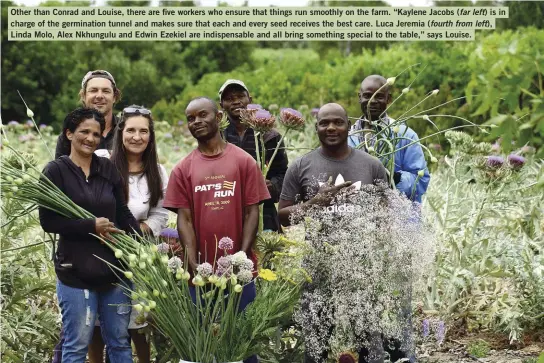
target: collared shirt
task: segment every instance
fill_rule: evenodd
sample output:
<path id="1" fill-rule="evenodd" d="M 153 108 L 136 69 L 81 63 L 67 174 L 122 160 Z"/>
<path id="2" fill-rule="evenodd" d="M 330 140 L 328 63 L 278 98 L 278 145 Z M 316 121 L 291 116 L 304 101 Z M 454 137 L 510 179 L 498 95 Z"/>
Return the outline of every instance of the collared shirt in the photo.
<path id="1" fill-rule="evenodd" d="M 415 141 L 419 141 L 418 135 L 410 128 L 403 124 L 399 124 L 399 133 L 393 133 L 392 138 L 399 138 L 394 148 L 397 150 L 394 154 L 394 172 L 398 172 L 402 175 L 400 182 L 396 184 L 396 188 L 410 199 L 421 203 L 423 194 L 426 192 L 430 179 L 429 173 L 421 145 L 417 143 L 407 146 Z M 351 134 L 348 138 L 348 145 L 352 147 L 356 147 L 362 143 L 363 150 L 367 151 L 367 145 L 375 148 L 379 154 L 382 149 L 388 146 L 383 142 L 376 145 L 376 138 L 374 134 L 370 132 L 364 132 L 353 134 L 356 131 L 363 130 L 365 125 L 368 121 L 364 119 L 359 119 L 352 127 L 350 131 Z M 395 122 L 395 120 L 386 115 L 379 122 L 372 122 L 371 128 L 380 128 Z M 382 163 L 387 164 L 391 156 L 381 158 Z M 418 172 L 424 169 L 424 177 L 418 177 Z"/>

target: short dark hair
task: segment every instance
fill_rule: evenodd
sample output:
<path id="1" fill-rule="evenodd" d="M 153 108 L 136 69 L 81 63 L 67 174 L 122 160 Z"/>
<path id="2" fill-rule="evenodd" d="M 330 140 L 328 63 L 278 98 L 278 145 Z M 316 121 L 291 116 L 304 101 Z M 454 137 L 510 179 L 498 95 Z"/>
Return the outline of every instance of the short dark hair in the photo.
<path id="1" fill-rule="evenodd" d="M 63 122 L 63 128 L 62 133 L 60 137 L 61 145 L 60 155 L 69 155 L 71 151 L 71 144 L 70 140 L 66 137 L 66 131 L 70 130 L 70 132 L 74 133 L 80 124 L 84 121 L 88 119 L 93 119 L 97 121 L 100 125 L 101 134 L 105 128 L 105 121 L 104 117 L 101 113 L 94 109 L 90 108 L 77 108 L 68 114 L 65 118 Z"/>
<path id="2" fill-rule="evenodd" d="M 188 104 L 186 105 L 188 105 L 194 101 L 204 99 L 208 101 L 212 104 L 213 110 L 216 114 L 219 112 L 219 109 L 215 101 L 209 97 L 205 96 L 199 96 L 190 100 Z"/>
<path id="3" fill-rule="evenodd" d="M 150 193 L 149 206 L 156 207 L 160 199 L 164 197 L 162 180 L 159 168 L 155 133 L 154 126 L 154 122 L 151 114 L 143 114 L 138 112 L 128 113 L 123 112 L 122 116 L 115 129 L 112 152 L 110 159 L 119 171 L 124 187 L 126 201 L 128 202 L 129 198 L 129 170 L 127 157 L 123 145 L 123 132 L 125 128 L 126 121 L 132 117 L 139 116 L 146 118 L 149 122 L 149 129 L 150 135 L 149 142 L 142 156 L 143 170 L 143 174 L 146 178 Z M 146 109 L 142 106 L 132 105 L 126 108 L 142 109 Z"/>

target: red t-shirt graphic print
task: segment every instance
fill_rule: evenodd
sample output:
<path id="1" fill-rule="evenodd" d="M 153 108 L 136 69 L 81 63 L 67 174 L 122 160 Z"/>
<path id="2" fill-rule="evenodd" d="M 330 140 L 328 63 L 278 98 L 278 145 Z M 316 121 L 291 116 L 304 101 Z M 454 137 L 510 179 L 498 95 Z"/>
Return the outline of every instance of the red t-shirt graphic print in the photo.
<path id="1" fill-rule="evenodd" d="M 174 167 L 170 177 L 164 202 L 164 207 L 175 211 L 179 208 L 190 208 L 196 235 L 199 255 L 199 263 L 206 262 L 214 264 L 214 258 L 218 258 L 223 254 L 216 250 L 216 242 L 223 237 L 230 237 L 234 242 L 234 249 L 228 253 L 234 253 L 241 250 L 243 226 L 243 215 L 244 207 L 262 202 L 270 197 L 265 181 L 254 159 L 243 150 L 231 144 L 227 144 L 226 148 L 221 154 L 213 156 L 205 156 L 197 149 L 192 152 Z M 250 252 L 250 258 L 256 263 L 254 254 Z"/>

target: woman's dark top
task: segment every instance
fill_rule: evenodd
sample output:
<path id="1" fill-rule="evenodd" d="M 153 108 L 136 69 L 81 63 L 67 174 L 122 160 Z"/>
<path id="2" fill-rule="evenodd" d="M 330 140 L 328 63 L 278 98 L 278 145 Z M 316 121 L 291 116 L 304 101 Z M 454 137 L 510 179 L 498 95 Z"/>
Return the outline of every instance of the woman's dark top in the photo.
<path id="1" fill-rule="evenodd" d="M 44 231 L 60 235 L 58 248 L 54 260 L 57 277 L 63 283 L 74 288 L 89 289 L 107 289 L 123 275 L 118 271 L 100 260 L 97 256 L 120 268 L 123 268 L 112 250 L 91 234 L 96 234 L 95 219 L 70 219 L 50 210 L 40 207 L 39 212 L 40 222 Z M 109 159 L 100 157 L 93 154 L 88 180 L 81 168 L 74 164 L 67 155 L 48 163 L 44 169 L 43 174 L 48 178 L 75 203 L 97 217 L 104 217 L 115 223 L 116 227 L 128 233 L 142 234 L 138 224 L 127 206 L 119 173 Z"/>

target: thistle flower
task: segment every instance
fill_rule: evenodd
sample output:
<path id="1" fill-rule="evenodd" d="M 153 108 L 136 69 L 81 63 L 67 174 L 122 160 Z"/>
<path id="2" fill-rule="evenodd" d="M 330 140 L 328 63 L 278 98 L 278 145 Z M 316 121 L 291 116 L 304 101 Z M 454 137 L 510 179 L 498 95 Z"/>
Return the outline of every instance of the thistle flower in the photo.
<path id="1" fill-rule="evenodd" d="M 504 163 L 504 158 L 503 158 L 499 156 L 488 156 L 486 164 L 488 166 L 492 168 L 497 168 L 501 167 Z"/>
<path id="2" fill-rule="evenodd" d="M 227 237 L 224 237 L 220 239 L 218 243 L 218 247 L 223 250 L 228 250 L 233 249 L 234 245 L 233 241 L 231 238 Z"/>
<path id="3" fill-rule="evenodd" d="M 169 251 L 170 247 L 167 243 L 163 242 L 157 245 L 157 252 L 163 254 L 167 254 Z"/>
<path id="4" fill-rule="evenodd" d="M 175 272 L 176 271 L 183 266 L 183 262 L 182 261 L 179 257 L 175 256 L 168 260 L 168 267 Z"/>
<path id="5" fill-rule="evenodd" d="M 507 158 L 508 162 L 512 168 L 518 170 L 522 168 L 525 163 L 525 158 L 519 155 L 514 154 L 510 154 Z"/>
<path id="6" fill-rule="evenodd" d="M 266 132 L 273 128 L 276 120 L 275 119 L 270 113 L 269 111 L 261 109 L 260 109 L 255 113 L 254 124 L 253 128 L 257 131 L 262 132 Z"/>
<path id="7" fill-rule="evenodd" d="M 430 324 L 428 319 L 424 319 L 422 323 L 423 325 L 423 337 L 427 337 L 429 335 L 430 331 Z"/>
<path id="8" fill-rule="evenodd" d="M 203 278 L 207 278 L 212 275 L 213 271 L 213 268 L 211 264 L 206 262 L 205 263 L 198 265 L 197 270 L 198 274 L 202 276 Z"/>
<path id="9" fill-rule="evenodd" d="M 282 108 L 280 112 L 280 122 L 286 127 L 292 129 L 303 129 L 305 121 L 302 115 L 299 111 L 289 108 Z"/>
<path id="10" fill-rule="evenodd" d="M 349 352 L 342 352 L 338 357 L 337 363 L 357 363 L 357 358 L 353 353 Z"/>
<path id="11" fill-rule="evenodd" d="M 253 275 L 250 270 L 242 270 L 240 271 L 239 271 L 237 275 L 236 275 L 240 283 L 245 284 L 249 283 L 252 280 L 253 276 Z"/>

